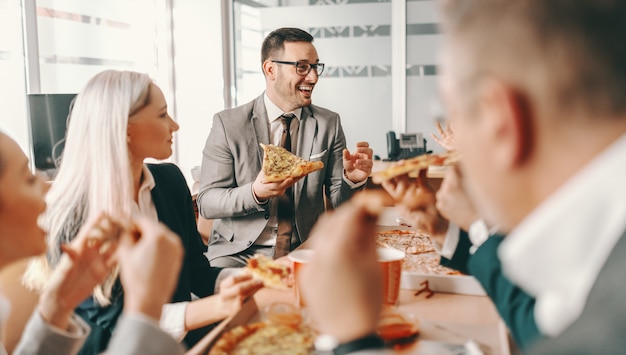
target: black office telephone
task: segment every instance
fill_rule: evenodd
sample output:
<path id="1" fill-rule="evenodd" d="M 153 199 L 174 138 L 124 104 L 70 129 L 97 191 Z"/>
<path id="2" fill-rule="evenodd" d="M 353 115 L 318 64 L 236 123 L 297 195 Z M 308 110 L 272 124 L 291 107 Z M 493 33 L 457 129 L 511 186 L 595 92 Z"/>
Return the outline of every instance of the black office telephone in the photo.
<path id="1" fill-rule="evenodd" d="M 396 138 L 395 132 L 389 131 L 386 136 L 387 138 L 387 145 L 388 157 L 387 161 L 396 161 L 406 159 L 425 154 L 430 153 L 426 147 L 427 141 L 423 137 L 422 133 L 418 133 L 400 134 L 400 139 Z"/>

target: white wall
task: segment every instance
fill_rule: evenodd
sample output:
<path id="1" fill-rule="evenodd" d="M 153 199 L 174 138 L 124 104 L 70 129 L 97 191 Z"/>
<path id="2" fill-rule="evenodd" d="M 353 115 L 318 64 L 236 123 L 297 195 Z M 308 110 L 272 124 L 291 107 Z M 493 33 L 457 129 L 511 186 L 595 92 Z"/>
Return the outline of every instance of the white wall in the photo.
<path id="1" fill-rule="evenodd" d="M 189 186 L 193 183 L 190 172 L 193 167 L 201 164 L 203 148 L 211 127 L 213 115 L 224 108 L 223 91 L 222 37 L 220 0 L 175 0 L 173 4 L 174 32 L 174 64 L 176 69 L 175 76 L 176 119 L 180 126 L 180 130 L 176 136 L 177 164 L 187 179 Z"/>

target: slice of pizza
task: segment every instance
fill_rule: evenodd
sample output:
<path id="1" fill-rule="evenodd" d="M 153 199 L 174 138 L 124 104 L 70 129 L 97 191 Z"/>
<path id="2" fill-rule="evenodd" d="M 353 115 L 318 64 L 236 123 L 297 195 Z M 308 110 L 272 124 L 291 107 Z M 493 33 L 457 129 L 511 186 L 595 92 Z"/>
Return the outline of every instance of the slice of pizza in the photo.
<path id="1" fill-rule="evenodd" d="M 260 144 L 264 151 L 264 156 L 262 168 L 266 176 L 265 182 L 280 182 L 290 177 L 293 178 L 298 178 L 323 168 L 324 164 L 318 161 L 313 162 L 305 160 L 295 155 L 281 147 L 273 145 L 267 145 L 262 143 Z"/>
<path id="2" fill-rule="evenodd" d="M 372 182 L 378 184 L 395 177 L 414 172 L 418 172 L 431 166 L 438 166 L 451 165 L 455 163 L 459 160 L 460 156 L 456 151 L 445 152 L 447 153 L 435 154 L 426 154 L 405 160 L 397 165 L 393 165 L 387 168 L 372 174 Z"/>
<path id="3" fill-rule="evenodd" d="M 255 254 L 254 256 L 248 259 L 246 269 L 249 270 L 254 278 L 262 280 L 265 286 L 267 287 L 279 289 L 288 289 L 287 279 L 290 274 L 290 270 L 287 266 L 283 265 L 264 255 L 260 254 Z"/>

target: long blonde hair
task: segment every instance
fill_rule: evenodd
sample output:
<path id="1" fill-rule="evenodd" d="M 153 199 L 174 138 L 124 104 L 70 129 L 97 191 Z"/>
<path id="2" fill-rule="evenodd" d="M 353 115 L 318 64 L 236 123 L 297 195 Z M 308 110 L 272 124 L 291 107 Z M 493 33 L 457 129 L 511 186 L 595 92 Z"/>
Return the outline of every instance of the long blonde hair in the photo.
<path id="1" fill-rule="evenodd" d="M 34 289 L 42 289 L 52 267 L 57 263 L 61 255 L 60 245 L 71 241 L 77 234 L 81 226 L 90 218 L 103 212 L 117 218 L 130 218 L 133 201 L 133 191 L 127 135 L 128 117 L 148 104 L 151 79 L 145 74 L 135 72 L 107 70 L 98 74 L 92 78 L 77 96 L 69 119 L 65 145 L 59 170 L 46 199 L 48 207 L 41 220 L 48 232 L 48 258 L 39 258 L 31 262 L 24 278 L 25 284 Z M 110 304 L 112 286 L 120 272 L 116 269 L 112 271 L 105 281 L 94 289 L 93 296 L 100 305 Z"/>

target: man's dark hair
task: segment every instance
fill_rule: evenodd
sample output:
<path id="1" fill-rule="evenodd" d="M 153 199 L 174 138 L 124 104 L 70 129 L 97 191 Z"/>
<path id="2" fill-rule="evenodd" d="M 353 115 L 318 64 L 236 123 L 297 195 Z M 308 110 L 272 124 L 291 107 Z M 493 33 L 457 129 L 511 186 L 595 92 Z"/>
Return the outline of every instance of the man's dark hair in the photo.
<path id="1" fill-rule="evenodd" d="M 263 42 L 261 52 L 261 62 L 262 64 L 277 53 L 283 51 L 284 47 L 284 42 L 313 42 L 313 37 L 306 31 L 296 28 L 279 28 L 267 35 Z"/>
<path id="2" fill-rule="evenodd" d="M 626 46 L 623 42 L 626 37 L 626 0 L 526 0 L 522 1 L 500 0 L 449 0 L 444 3 L 443 29 L 454 47 L 459 43 L 468 56 L 463 59 L 471 67 L 464 76 L 468 84 L 472 85 L 484 73 L 506 78 L 532 90 L 542 99 L 558 110 L 577 110 L 595 115 L 623 116 L 626 112 Z"/>

